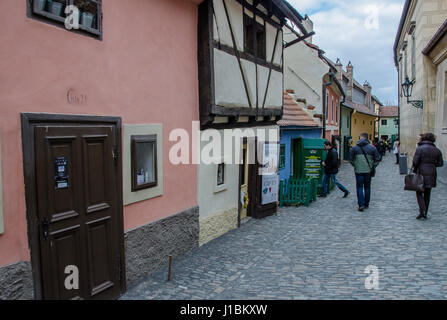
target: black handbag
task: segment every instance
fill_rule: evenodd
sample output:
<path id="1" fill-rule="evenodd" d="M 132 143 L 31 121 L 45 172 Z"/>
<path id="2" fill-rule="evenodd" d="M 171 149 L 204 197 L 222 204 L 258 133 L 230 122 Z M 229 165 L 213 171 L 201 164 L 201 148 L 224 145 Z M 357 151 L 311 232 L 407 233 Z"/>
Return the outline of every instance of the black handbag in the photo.
<path id="1" fill-rule="evenodd" d="M 374 165 L 372 167 L 369 161 L 363 148 L 361 146 L 360 149 L 361 149 L 364 156 L 367 162 L 370 169 L 370 176 L 373 177 L 374 177 L 376 173 L 376 169 Z"/>
<path id="2" fill-rule="evenodd" d="M 415 173 L 413 169 L 409 174 L 405 176 L 405 183 L 404 190 L 420 192 L 424 192 L 425 190 L 425 186 L 423 174 Z"/>

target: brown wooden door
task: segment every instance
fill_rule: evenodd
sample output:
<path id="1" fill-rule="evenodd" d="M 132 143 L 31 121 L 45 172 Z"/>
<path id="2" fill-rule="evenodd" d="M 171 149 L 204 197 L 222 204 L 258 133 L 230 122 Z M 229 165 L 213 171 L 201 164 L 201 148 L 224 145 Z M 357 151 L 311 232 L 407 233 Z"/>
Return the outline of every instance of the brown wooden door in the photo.
<path id="1" fill-rule="evenodd" d="M 102 126 L 35 126 L 36 178 L 38 214 L 39 223 L 43 298 L 48 299 L 112 299 L 118 297 L 120 292 L 120 233 L 117 226 L 118 221 L 117 198 L 117 181 L 114 157 L 116 129 L 112 124 Z M 67 289 L 66 279 L 74 273 L 66 273 L 66 266 L 76 266 L 79 271 L 79 289 Z"/>

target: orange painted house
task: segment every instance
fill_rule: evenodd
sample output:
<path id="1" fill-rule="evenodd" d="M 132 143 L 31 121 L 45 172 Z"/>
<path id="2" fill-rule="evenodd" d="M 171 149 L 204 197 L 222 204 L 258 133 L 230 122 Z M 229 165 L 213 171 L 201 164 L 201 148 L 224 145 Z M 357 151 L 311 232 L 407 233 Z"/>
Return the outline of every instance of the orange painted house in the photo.
<path id="1" fill-rule="evenodd" d="M 0 143 L 1 147 L 0 248 L 0 299 L 116 298 L 145 274 L 167 263 L 169 257 L 181 255 L 198 246 L 197 167 L 192 165 L 172 165 L 168 159 L 170 146 L 169 133 L 176 128 L 183 128 L 191 135 L 191 122 L 198 120 L 197 9 L 200 0 L 166 0 L 84 1 L 79 9 L 79 28 L 66 29 L 64 9 L 69 5 L 82 3 L 75 0 L 34 1 L 2 0 L 0 4 L 0 42 Z M 63 286 L 68 265 L 77 266 L 79 273 L 80 289 L 69 290 Z"/>

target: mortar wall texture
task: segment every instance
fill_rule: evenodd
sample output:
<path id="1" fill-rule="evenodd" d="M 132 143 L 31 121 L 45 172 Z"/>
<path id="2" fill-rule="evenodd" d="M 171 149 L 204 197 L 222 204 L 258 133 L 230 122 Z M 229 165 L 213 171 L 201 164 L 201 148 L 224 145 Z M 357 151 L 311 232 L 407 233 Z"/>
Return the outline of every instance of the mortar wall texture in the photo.
<path id="1" fill-rule="evenodd" d="M 236 228 L 238 223 L 238 209 L 239 208 L 235 207 L 222 212 L 200 220 L 200 230 L 199 245 L 201 246 L 218 237 Z"/>

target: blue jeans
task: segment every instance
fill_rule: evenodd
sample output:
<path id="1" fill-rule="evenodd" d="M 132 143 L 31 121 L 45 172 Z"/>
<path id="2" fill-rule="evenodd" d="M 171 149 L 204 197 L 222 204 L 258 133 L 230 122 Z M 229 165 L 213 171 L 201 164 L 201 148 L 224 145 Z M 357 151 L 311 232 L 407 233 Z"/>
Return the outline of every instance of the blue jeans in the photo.
<path id="1" fill-rule="evenodd" d="M 324 173 L 323 176 L 323 196 L 326 196 L 328 192 L 329 179 L 331 179 L 338 188 L 345 193 L 346 193 L 350 192 L 336 179 L 336 174 L 328 174 Z"/>
<path id="2" fill-rule="evenodd" d="M 364 174 L 356 174 L 356 181 L 357 195 L 358 203 L 359 207 L 369 207 L 370 200 L 371 196 L 371 176 L 368 172 Z"/>

